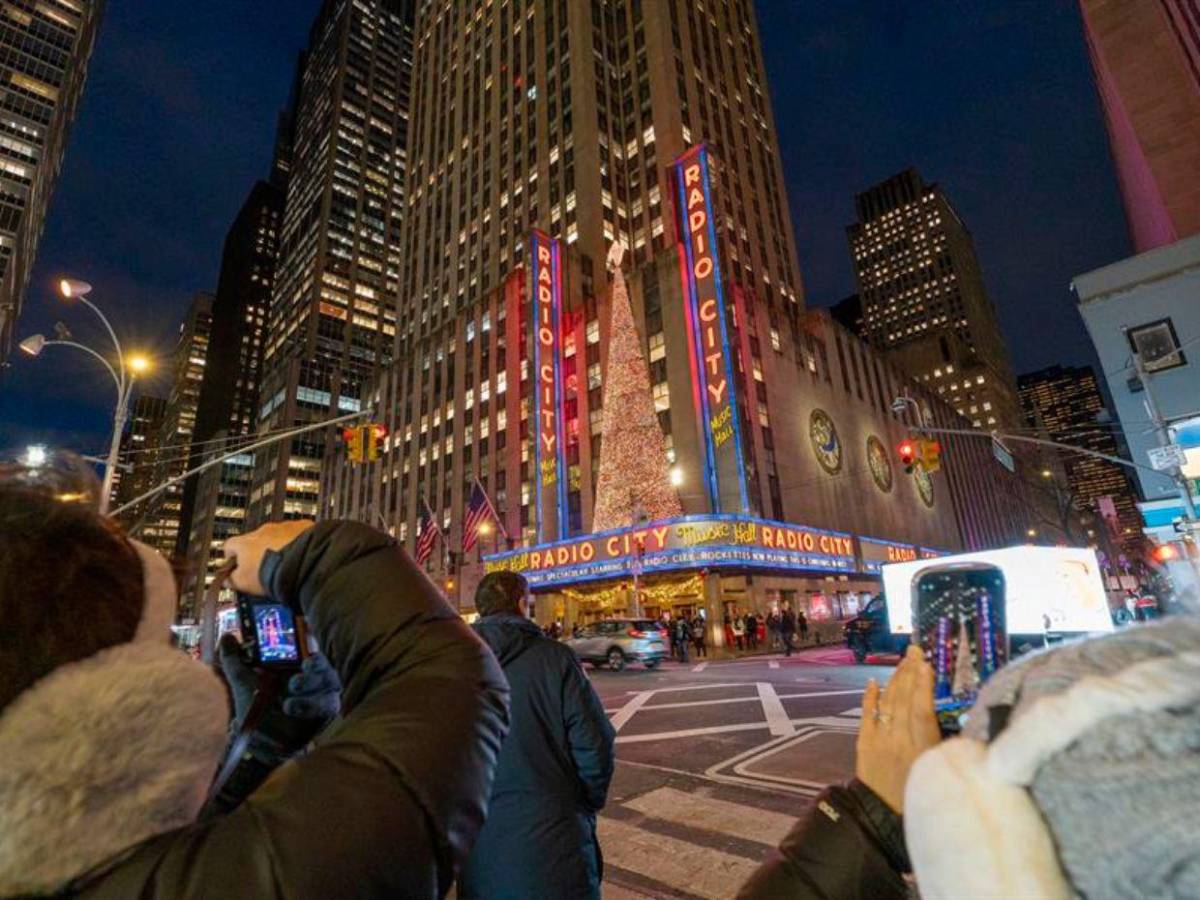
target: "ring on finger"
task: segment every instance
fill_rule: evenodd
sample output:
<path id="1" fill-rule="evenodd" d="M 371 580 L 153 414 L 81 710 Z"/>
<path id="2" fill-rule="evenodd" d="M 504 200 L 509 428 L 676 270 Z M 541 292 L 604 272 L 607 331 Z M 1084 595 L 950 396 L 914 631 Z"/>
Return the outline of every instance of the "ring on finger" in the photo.
<path id="1" fill-rule="evenodd" d="M 891 714 L 880 712 L 875 717 L 877 722 L 884 725 L 889 725 L 893 718 Z"/>

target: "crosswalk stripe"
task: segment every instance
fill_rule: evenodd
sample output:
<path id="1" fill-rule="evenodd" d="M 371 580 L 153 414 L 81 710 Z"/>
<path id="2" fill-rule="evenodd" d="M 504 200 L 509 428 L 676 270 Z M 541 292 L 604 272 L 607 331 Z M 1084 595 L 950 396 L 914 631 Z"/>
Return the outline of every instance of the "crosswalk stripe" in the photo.
<path id="1" fill-rule="evenodd" d="M 796 821 L 794 817 L 754 807 L 681 791 L 671 787 L 662 787 L 621 804 L 651 817 L 756 842 L 769 846 L 776 846 L 790 831 Z"/>
<path id="2" fill-rule="evenodd" d="M 713 900 L 731 897 L 758 866 L 752 861 L 705 846 L 697 845 L 664 835 L 643 830 L 629 824 L 602 815 L 598 822 L 597 831 L 606 863 L 668 885 L 685 885 L 688 893 Z"/>
<path id="3" fill-rule="evenodd" d="M 780 667 L 778 660 L 772 660 L 768 662 L 769 668 L 776 669 Z"/>
<path id="4" fill-rule="evenodd" d="M 698 673 L 703 672 L 707 668 L 708 664 L 707 662 L 702 662 L 692 668 L 692 672 Z"/>

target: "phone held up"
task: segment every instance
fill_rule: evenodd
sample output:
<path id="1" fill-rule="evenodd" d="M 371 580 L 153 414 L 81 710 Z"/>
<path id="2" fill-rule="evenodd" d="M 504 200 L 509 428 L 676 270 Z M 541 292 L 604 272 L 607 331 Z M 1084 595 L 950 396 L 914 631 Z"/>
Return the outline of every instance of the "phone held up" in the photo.
<path id="1" fill-rule="evenodd" d="M 913 586 L 915 635 L 935 673 L 935 710 L 943 736 L 958 734 L 983 682 L 1008 661 L 1009 645 L 1005 612 L 1005 580 L 1000 568 L 986 564 L 959 563 L 924 571 L 915 580 Z"/>
<path id="2" fill-rule="evenodd" d="M 237 610 L 243 649 L 248 661 L 254 668 L 273 671 L 283 671 L 299 669 L 307 652 L 307 636 L 303 617 L 297 616 L 289 605 L 268 599 L 238 593 L 237 598 Z"/>

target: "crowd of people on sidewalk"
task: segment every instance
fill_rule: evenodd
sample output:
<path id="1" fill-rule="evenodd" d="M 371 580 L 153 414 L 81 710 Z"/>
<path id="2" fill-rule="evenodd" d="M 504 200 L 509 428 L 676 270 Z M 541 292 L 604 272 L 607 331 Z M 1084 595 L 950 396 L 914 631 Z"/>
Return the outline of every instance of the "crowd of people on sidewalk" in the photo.
<path id="1" fill-rule="evenodd" d="M 279 671 L 231 635 L 223 639 L 215 668 L 173 648 L 170 629 L 177 604 L 175 576 L 166 560 L 74 497 L 98 495 L 98 488 L 0 465 L 0 898 L 442 898 L 456 885 L 458 898 L 600 898 L 604 862 L 595 827 L 615 770 L 615 731 L 573 652 L 529 621 L 525 579 L 508 571 L 486 575 L 475 594 L 479 620 L 469 627 L 392 537 L 354 522 L 282 521 L 226 541 L 230 584 L 251 608 L 268 607 L 274 623 L 295 617 L 304 662 Z M 1190 818 L 1200 799 L 1200 617 L 1194 611 L 1031 654 L 1000 669 L 985 682 L 960 734 L 944 739 L 934 712 L 935 675 L 918 646 L 911 646 L 886 688 L 872 680 L 864 692 L 853 781 L 826 790 L 738 894 L 739 899 L 965 897 L 1097 898 L 1200 897 L 1200 833 Z M 731 613 L 725 627 L 748 648 L 760 617 Z M 788 646 L 803 621 L 785 608 L 778 615 L 779 638 Z M 680 617 L 676 629 L 683 647 L 695 641 L 695 619 Z"/>

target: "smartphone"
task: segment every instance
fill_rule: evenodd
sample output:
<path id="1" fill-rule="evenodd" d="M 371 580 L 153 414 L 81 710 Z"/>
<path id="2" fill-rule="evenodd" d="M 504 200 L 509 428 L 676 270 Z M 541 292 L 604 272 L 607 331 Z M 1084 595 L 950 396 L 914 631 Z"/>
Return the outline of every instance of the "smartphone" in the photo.
<path id="1" fill-rule="evenodd" d="M 935 673 L 935 710 L 943 735 L 958 734 L 983 682 L 1008 661 L 1009 652 L 1005 605 L 1005 583 L 1002 571 L 997 567 L 980 563 L 958 563 L 926 569 L 913 580 L 914 633 Z"/>
<path id="2" fill-rule="evenodd" d="M 289 605 L 238 594 L 238 609 L 243 648 L 251 665 L 257 668 L 274 669 L 295 669 L 300 667 L 304 654 L 306 640 L 303 631 L 303 622 L 296 617 Z"/>

